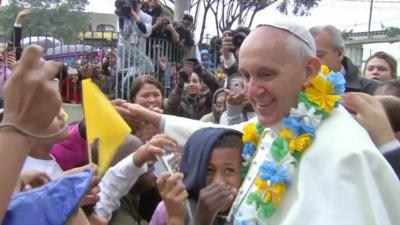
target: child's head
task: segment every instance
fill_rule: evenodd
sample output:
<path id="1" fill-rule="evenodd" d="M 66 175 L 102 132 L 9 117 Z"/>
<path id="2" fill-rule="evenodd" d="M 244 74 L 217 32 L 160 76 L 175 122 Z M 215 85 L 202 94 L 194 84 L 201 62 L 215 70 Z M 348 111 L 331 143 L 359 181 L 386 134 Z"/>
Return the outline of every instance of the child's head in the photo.
<path id="1" fill-rule="evenodd" d="M 189 197 L 197 200 L 200 190 L 213 183 L 222 183 L 233 187 L 239 189 L 241 182 L 240 172 L 242 160 L 241 153 L 243 145 L 242 140 L 242 134 L 236 130 L 221 128 L 203 128 L 193 133 L 188 140 L 184 148 L 180 169 L 184 176 L 183 181 L 189 194 Z"/>

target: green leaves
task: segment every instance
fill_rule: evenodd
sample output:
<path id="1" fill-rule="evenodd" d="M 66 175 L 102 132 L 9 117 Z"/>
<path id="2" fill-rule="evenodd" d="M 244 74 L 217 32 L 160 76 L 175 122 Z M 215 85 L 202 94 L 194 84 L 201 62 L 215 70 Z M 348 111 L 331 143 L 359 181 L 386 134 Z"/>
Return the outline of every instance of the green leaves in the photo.
<path id="1" fill-rule="evenodd" d="M 89 0 L 52 0 L 48 1 L 40 0 L 18 0 L 20 1 L 11 0 L 7 6 L 0 8 L 0 31 L 4 32 L 10 32 L 13 26 L 14 20 L 17 13 L 19 11 L 24 7 L 32 8 L 31 14 L 25 16 L 23 22 L 24 37 L 33 36 L 51 36 L 63 40 L 65 45 L 77 40 L 79 32 L 88 31 L 89 27 L 90 15 L 83 12 L 84 8 L 89 4 Z"/>

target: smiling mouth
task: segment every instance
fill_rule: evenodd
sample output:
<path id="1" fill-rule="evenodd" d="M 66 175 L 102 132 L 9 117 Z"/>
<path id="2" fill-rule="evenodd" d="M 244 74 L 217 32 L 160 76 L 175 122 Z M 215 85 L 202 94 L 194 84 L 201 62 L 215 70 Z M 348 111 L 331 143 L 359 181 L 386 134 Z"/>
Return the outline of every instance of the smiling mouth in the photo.
<path id="1" fill-rule="evenodd" d="M 258 103 L 257 101 L 255 105 L 258 107 L 256 108 L 265 108 L 269 106 L 274 102 L 275 102 L 275 100 L 271 100 L 271 101 L 264 103 Z"/>

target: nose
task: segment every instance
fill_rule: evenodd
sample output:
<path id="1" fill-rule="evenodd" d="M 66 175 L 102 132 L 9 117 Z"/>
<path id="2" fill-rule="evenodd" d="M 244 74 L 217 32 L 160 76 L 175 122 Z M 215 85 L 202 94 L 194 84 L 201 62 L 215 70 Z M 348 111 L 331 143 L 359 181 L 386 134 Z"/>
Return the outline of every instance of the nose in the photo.
<path id="1" fill-rule="evenodd" d="M 227 184 L 225 177 L 226 178 L 223 173 L 216 173 L 213 178 L 213 179 L 212 183 L 225 184 Z"/>
<path id="2" fill-rule="evenodd" d="M 249 98 L 254 98 L 258 97 L 263 91 L 264 89 L 261 85 L 260 87 L 260 83 L 256 81 L 257 80 L 251 78 L 249 81 L 245 82 L 244 87 L 245 92 Z"/>

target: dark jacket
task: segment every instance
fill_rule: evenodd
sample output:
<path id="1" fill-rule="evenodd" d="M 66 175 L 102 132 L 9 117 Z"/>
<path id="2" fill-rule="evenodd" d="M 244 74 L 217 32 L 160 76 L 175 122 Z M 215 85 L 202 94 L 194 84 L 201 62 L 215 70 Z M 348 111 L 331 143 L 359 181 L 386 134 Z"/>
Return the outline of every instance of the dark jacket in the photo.
<path id="1" fill-rule="evenodd" d="M 345 78 L 346 81 L 345 92 L 361 92 L 366 93 L 372 95 L 374 95 L 375 90 L 380 86 L 381 82 L 374 80 L 365 78 L 360 75 L 360 71 L 351 61 L 348 57 L 344 57 L 342 61 L 342 65 L 343 65 L 346 71 Z"/>
<path id="2" fill-rule="evenodd" d="M 202 75 L 203 82 L 207 85 L 208 89 L 201 91 L 199 95 L 193 97 L 184 92 L 183 88 L 178 85 L 172 91 L 169 96 L 165 108 L 165 113 L 168 114 L 199 120 L 203 116 L 211 112 L 212 102 L 213 93 L 219 88 L 218 83 L 213 75 L 207 72 L 203 72 Z"/>
<path id="3" fill-rule="evenodd" d="M 389 163 L 395 172 L 398 178 L 400 179 L 400 147 L 389 152 L 382 154 Z"/>

